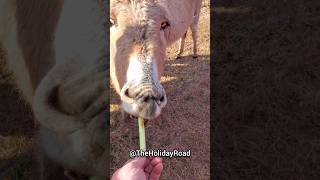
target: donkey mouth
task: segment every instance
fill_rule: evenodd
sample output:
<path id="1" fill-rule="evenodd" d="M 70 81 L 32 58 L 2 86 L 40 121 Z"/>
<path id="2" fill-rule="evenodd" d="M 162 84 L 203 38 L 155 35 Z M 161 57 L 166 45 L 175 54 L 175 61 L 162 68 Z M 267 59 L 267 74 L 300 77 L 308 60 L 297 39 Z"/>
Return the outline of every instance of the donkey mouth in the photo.
<path id="1" fill-rule="evenodd" d="M 152 104 L 154 105 L 139 103 L 140 102 L 135 102 L 131 104 L 124 102 L 122 102 L 122 108 L 125 112 L 129 114 L 129 118 L 133 120 L 137 120 L 139 116 L 140 117 L 143 118 L 147 120 L 152 120 L 157 118 L 161 113 L 161 107 L 160 107 L 155 103 Z"/>

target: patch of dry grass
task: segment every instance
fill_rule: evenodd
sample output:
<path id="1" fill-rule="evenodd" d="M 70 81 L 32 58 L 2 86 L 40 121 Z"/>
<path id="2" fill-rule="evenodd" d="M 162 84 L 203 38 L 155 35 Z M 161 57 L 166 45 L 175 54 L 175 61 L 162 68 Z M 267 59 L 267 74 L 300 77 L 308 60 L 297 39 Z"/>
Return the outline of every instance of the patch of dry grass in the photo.
<path id="1" fill-rule="evenodd" d="M 3 160 L 7 160 L 13 158 L 29 151 L 31 148 L 33 144 L 31 139 L 24 136 L 1 136 L 0 134 L 0 159 Z"/>

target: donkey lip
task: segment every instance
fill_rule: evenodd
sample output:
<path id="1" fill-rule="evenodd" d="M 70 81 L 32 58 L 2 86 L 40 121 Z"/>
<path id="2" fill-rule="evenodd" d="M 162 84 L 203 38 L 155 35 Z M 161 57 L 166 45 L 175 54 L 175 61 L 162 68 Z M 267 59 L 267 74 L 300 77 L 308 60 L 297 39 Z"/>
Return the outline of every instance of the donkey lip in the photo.
<path id="1" fill-rule="evenodd" d="M 139 118 L 133 115 L 128 116 L 130 117 L 130 119 L 137 121 L 138 119 Z M 145 124 L 148 124 L 146 123 L 150 120 L 148 119 L 144 119 Z"/>
<path id="2" fill-rule="evenodd" d="M 129 115 L 130 119 L 135 120 L 133 121 L 138 121 L 138 117 L 137 117 L 133 115 Z M 147 126 L 147 124 L 149 120 L 150 119 L 144 119 L 145 126 L 146 124 Z"/>

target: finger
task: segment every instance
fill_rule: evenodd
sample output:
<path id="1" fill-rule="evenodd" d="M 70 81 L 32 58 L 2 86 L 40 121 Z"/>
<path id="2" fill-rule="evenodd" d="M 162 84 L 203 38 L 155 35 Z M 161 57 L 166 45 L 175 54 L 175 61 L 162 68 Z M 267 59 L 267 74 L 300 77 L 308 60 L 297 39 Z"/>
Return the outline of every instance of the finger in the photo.
<path id="1" fill-rule="evenodd" d="M 158 157 L 151 157 L 153 158 L 149 158 L 150 162 L 145 168 L 145 172 L 150 173 L 151 173 L 153 169 L 156 165 L 160 163 L 162 164 L 162 159 Z"/>
<path id="2" fill-rule="evenodd" d="M 146 179 L 149 180 L 150 174 L 149 173 L 145 173 Z"/>
<path id="3" fill-rule="evenodd" d="M 149 180 L 159 180 L 161 173 L 163 169 L 163 164 L 161 163 L 159 163 L 155 166 L 154 167 L 150 175 Z"/>
<path id="4" fill-rule="evenodd" d="M 153 168 L 153 167 L 150 162 L 145 168 L 144 171 L 149 174 L 152 172 Z"/>
<path id="5" fill-rule="evenodd" d="M 150 160 L 150 162 L 154 160 L 154 159 L 158 159 L 155 161 L 162 161 L 162 159 L 160 157 L 150 156 L 149 155 L 148 160 Z"/>
<path id="6" fill-rule="evenodd" d="M 152 161 L 155 157 L 154 156 L 150 156 L 149 155 L 148 160 Z"/>
<path id="7" fill-rule="evenodd" d="M 146 162 L 146 158 L 144 156 L 143 158 L 139 157 L 140 158 L 135 158 L 130 162 L 129 162 L 133 167 L 140 168 L 144 168 Z"/>
<path id="8" fill-rule="evenodd" d="M 158 157 L 155 157 L 151 160 L 151 164 L 154 166 L 160 163 L 162 163 L 162 158 Z"/>
<path id="9" fill-rule="evenodd" d="M 124 163 L 125 165 L 132 162 L 133 161 L 138 159 L 142 159 L 137 157 L 135 158 L 133 158 L 128 160 Z"/>
<path id="10" fill-rule="evenodd" d="M 150 164 L 151 160 L 148 158 L 147 157 L 144 165 L 144 169 L 145 168 Z"/>

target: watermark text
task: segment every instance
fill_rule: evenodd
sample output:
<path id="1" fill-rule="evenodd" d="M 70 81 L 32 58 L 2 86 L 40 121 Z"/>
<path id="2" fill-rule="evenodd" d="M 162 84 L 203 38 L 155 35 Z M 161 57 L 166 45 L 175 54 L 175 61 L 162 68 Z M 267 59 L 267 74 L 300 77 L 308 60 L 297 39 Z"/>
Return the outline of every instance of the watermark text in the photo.
<path id="1" fill-rule="evenodd" d="M 170 157 L 168 158 L 177 157 L 191 157 L 191 150 L 184 151 L 178 150 L 171 150 L 173 151 L 166 150 L 162 150 L 158 149 L 160 150 L 130 150 L 129 152 L 129 156 L 130 158 L 139 157 Z"/>

